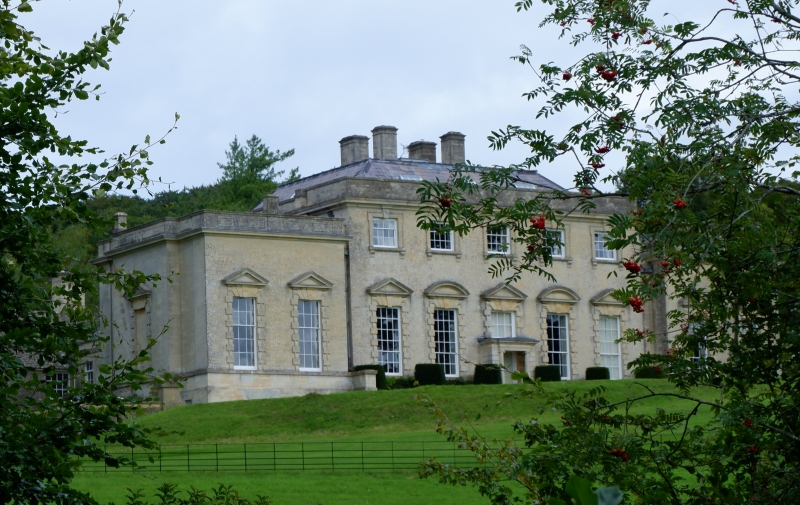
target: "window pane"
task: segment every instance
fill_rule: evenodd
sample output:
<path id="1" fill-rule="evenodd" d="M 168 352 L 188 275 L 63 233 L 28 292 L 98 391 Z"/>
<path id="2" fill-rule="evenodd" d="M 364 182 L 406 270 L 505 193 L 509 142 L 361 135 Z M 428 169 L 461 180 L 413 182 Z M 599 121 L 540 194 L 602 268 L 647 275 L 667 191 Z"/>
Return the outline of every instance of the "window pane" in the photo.
<path id="1" fill-rule="evenodd" d="M 445 374 L 449 376 L 458 376 L 458 370 L 457 336 L 456 331 L 456 310 L 444 310 L 436 309 L 434 313 L 435 346 L 436 360 L 437 363 L 444 365 Z"/>
<path id="2" fill-rule="evenodd" d="M 601 360 L 601 365 L 609 369 L 611 379 L 621 379 L 620 349 L 620 344 L 616 342 L 620 337 L 619 322 L 619 317 L 601 316 L 599 322 L 599 336 Z"/>
<path id="3" fill-rule="evenodd" d="M 508 228 L 506 227 L 487 228 L 487 251 L 493 253 L 501 253 L 508 252 Z"/>
<path id="4" fill-rule="evenodd" d="M 255 367 L 255 329 L 254 298 L 243 298 L 235 297 L 232 304 L 233 314 L 233 333 L 234 355 L 234 367 Z"/>
<path id="5" fill-rule="evenodd" d="M 569 381 L 569 345 L 568 336 L 567 315 L 563 314 L 548 314 L 547 318 L 548 352 L 549 364 L 559 366 L 561 373 L 561 378 Z"/>
<path id="6" fill-rule="evenodd" d="M 396 233 L 397 229 L 397 221 L 394 219 L 385 219 L 373 218 L 373 247 L 397 247 Z"/>
<path id="7" fill-rule="evenodd" d="M 400 349 L 400 333 L 399 308 L 379 307 L 377 311 L 378 363 L 384 366 L 386 373 L 394 374 L 398 374 L 402 373 Z"/>
<path id="8" fill-rule="evenodd" d="M 453 250 L 452 232 L 441 233 L 431 230 L 430 233 L 430 248 L 434 250 L 445 250 L 449 251 Z"/>
<path id="9" fill-rule="evenodd" d="M 85 380 L 89 383 L 93 383 L 94 381 L 94 372 L 93 361 L 88 361 L 87 363 L 86 361 L 84 368 L 85 376 Z"/>
<path id="10" fill-rule="evenodd" d="M 559 241 L 562 245 L 555 245 L 551 247 L 551 253 L 553 257 L 560 258 L 564 257 L 564 236 L 562 230 L 548 230 L 547 234 L 554 239 Z"/>
<path id="11" fill-rule="evenodd" d="M 491 336 L 495 338 L 514 338 L 514 313 L 510 312 L 505 312 L 493 311 L 491 314 Z"/>
<path id="12" fill-rule="evenodd" d="M 608 234 L 603 232 L 594 233 L 595 259 L 616 259 L 616 251 L 608 249 L 606 244 L 606 240 L 610 238 Z"/>
<path id="13" fill-rule="evenodd" d="M 308 301 L 302 300 L 298 302 L 298 307 L 300 358 L 300 369 L 320 370 L 320 338 L 319 315 L 319 303 L 316 301 Z"/>

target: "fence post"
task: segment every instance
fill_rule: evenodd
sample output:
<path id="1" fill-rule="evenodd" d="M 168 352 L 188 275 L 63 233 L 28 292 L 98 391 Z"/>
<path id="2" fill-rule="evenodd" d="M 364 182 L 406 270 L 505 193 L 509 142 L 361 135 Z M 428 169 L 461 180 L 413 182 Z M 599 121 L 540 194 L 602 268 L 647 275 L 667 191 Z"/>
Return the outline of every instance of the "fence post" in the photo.
<path id="1" fill-rule="evenodd" d="M 394 446 L 394 442 L 392 440 L 391 445 L 391 458 L 392 470 L 396 469 L 395 468 Z"/>
<path id="2" fill-rule="evenodd" d="M 456 442 L 453 442 L 453 454 L 454 458 L 453 463 L 454 467 L 456 464 L 457 457 L 456 454 Z"/>
<path id="3" fill-rule="evenodd" d="M 158 449 L 159 451 L 159 471 L 160 473 L 163 472 L 162 467 L 162 450 L 160 444 Z"/>
<path id="4" fill-rule="evenodd" d="M 219 471 L 219 467 L 218 444 L 215 444 L 215 461 L 216 469 L 217 473 Z"/>
<path id="5" fill-rule="evenodd" d="M 364 455 L 364 442 L 361 442 L 361 456 L 362 472 L 366 471 L 365 470 Z"/>
<path id="6" fill-rule="evenodd" d="M 248 471 L 247 458 L 247 445 L 248 444 L 244 443 L 244 455 L 245 469 L 246 473 Z"/>
<path id="7" fill-rule="evenodd" d="M 422 459 L 424 462 L 425 458 L 425 450 L 424 441 L 422 441 Z"/>
<path id="8" fill-rule="evenodd" d="M 304 442 L 301 442 L 301 457 L 302 469 L 304 472 L 305 468 L 305 459 L 304 446 Z"/>
<path id="9" fill-rule="evenodd" d="M 335 471 L 334 449 L 334 442 L 331 442 L 331 455 L 332 471 Z"/>
<path id="10" fill-rule="evenodd" d="M 104 457 L 104 473 L 107 473 L 108 470 L 107 459 L 108 450 L 107 452 L 107 446 L 108 445 L 104 446 L 104 451 L 106 455 Z"/>
<path id="11" fill-rule="evenodd" d="M 273 470 L 276 471 L 276 443 L 273 442 Z"/>
<path id="12" fill-rule="evenodd" d="M 187 472 L 191 471 L 190 470 L 190 453 L 189 444 L 186 444 L 187 454 Z"/>

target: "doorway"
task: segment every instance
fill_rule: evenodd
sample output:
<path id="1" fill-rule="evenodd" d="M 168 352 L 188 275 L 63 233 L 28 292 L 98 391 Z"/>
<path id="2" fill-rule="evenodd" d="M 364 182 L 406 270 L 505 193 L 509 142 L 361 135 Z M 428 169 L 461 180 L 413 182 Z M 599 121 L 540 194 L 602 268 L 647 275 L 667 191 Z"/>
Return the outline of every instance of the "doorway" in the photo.
<path id="1" fill-rule="evenodd" d="M 521 383 L 523 381 L 518 381 L 512 380 L 511 375 L 512 373 L 517 371 L 522 372 L 526 372 L 525 361 L 525 357 L 526 353 L 521 351 L 507 351 L 503 353 L 503 362 L 505 369 L 503 372 L 503 384 Z"/>

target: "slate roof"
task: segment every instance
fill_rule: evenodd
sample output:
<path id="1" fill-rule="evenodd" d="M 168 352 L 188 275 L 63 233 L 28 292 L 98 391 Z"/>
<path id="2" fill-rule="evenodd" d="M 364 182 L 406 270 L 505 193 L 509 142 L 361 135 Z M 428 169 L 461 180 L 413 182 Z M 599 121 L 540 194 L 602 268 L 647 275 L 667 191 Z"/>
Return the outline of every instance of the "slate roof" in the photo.
<path id="1" fill-rule="evenodd" d="M 395 160 L 371 159 L 363 160 L 322 172 L 279 186 L 273 194 L 279 198 L 279 202 L 291 201 L 297 189 L 308 189 L 348 178 L 388 179 L 433 181 L 437 179 L 444 181 L 449 177 L 449 172 L 454 166 L 420 160 L 404 158 Z M 523 189 L 563 189 L 557 184 L 542 176 L 536 170 L 519 170 L 518 175 L 520 180 L 533 185 Z M 261 211 L 263 204 L 259 203 L 253 210 L 257 212 Z M 479 175 L 473 173 L 473 179 L 477 180 Z"/>

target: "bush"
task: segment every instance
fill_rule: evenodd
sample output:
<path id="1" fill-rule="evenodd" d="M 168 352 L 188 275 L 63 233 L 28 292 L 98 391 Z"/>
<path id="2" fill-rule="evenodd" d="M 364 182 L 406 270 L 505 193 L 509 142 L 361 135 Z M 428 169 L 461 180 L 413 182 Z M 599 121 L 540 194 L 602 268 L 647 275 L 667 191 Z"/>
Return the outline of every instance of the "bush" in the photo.
<path id="1" fill-rule="evenodd" d="M 610 370 L 606 367 L 588 367 L 586 370 L 586 380 L 610 380 Z"/>
<path id="2" fill-rule="evenodd" d="M 664 377 L 663 373 L 659 367 L 645 366 L 635 369 L 634 374 L 635 378 L 639 379 L 660 378 Z"/>
<path id="3" fill-rule="evenodd" d="M 542 366 L 538 366 L 534 368 L 534 379 L 541 379 L 542 382 L 559 381 L 561 380 L 560 367 L 555 365 L 546 365 Z"/>
<path id="4" fill-rule="evenodd" d="M 419 385 L 445 385 L 445 374 L 443 364 L 425 363 L 423 364 L 417 364 L 415 367 L 415 378 Z"/>
<path id="5" fill-rule="evenodd" d="M 457 386 L 466 385 L 469 383 L 463 379 L 459 377 L 460 378 L 454 378 L 446 380 L 446 385 L 453 385 Z"/>
<path id="6" fill-rule="evenodd" d="M 415 387 L 415 379 L 412 377 L 397 377 L 393 379 L 394 382 L 391 389 L 409 389 Z"/>
<path id="7" fill-rule="evenodd" d="M 385 390 L 389 389 L 383 365 L 360 365 L 352 367 L 352 371 L 371 370 L 377 370 L 376 385 L 378 390 Z"/>
<path id="8" fill-rule="evenodd" d="M 499 365 L 491 364 L 484 365 L 475 365 L 474 384 L 502 384 L 502 371 Z"/>

